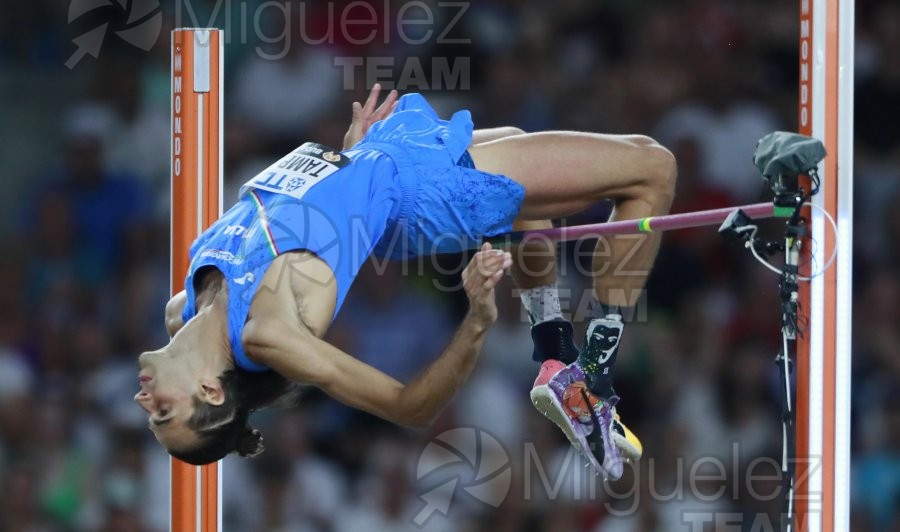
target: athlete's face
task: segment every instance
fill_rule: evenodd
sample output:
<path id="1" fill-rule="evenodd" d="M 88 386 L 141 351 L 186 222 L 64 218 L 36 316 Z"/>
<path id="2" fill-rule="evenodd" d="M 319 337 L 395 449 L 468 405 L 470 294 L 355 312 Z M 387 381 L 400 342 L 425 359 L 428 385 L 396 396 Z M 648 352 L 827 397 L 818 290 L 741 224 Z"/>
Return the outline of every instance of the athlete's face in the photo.
<path id="1" fill-rule="evenodd" d="M 140 369 L 140 389 L 133 399 L 149 414 L 148 424 L 150 429 L 162 445 L 168 449 L 181 449 L 191 447 L 196 440 L 196 433 L 188 427 L 187 423 L 194 411 L 194 398 L 202 385 L 182 358 L 162 350 L 142 354 L 139 359 Z"/>

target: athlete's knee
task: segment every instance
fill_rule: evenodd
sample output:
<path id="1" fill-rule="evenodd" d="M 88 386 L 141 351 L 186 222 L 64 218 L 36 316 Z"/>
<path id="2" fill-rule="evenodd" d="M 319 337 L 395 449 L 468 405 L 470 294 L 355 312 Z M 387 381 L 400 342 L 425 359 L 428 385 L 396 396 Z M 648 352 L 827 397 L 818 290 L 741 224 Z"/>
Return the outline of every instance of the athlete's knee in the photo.
<path id="1" fill-rule="evenodd" d="M 483 144 L 498 140 L 516 136 L 524 135 L 526 132 L 519 128 L 511 126 L 504 126 L 500 127 L 474 130 L 472 138 L 472 143 L 473 147 Z"/>
<path id="2" fill-rule="evenodd" d="M 650 137 L 635 134 L 628 139 L 644 152 L 641 160 L 645 161 L 647 174 L 645 178 L 650 192 L 654 197 L 654 202 L 667 210 L 673 200 L 677 173 L 677 164 L 674 155 L 666 148 Z"/>
<path id="3" fill-rule="evenodd" d="M 495 129 L 499 138 L 504 138 L 514 136 L 523 135 L 527 133 L 518 127 L 510 126 L 503 126 Z"/>
<path id="4" fill-rule="evenodd" d="M 623 138 L 632 144 L 638 147 L 648 147 L 659 146 L 656 140 L 648 136 L 644 135 L 636 134 L 630 135 L 624 135 Z"/>

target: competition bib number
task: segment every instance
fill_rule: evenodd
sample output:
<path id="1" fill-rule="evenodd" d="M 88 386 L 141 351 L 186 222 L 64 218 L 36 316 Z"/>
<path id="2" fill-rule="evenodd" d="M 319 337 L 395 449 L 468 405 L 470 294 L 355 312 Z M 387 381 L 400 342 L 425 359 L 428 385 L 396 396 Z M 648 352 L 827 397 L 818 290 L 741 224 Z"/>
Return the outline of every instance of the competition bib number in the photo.
<path id="1" fill-rule="evenodd" d="M 300 200 L 313 186 L 350 164 L 351 160 L 337 151 L 323 145 L 309 142 L 302 145 L 251 179 L 241 187 L 241 195 L 250 187 L 265 190 L 271 192 L 289 195 Z"/>

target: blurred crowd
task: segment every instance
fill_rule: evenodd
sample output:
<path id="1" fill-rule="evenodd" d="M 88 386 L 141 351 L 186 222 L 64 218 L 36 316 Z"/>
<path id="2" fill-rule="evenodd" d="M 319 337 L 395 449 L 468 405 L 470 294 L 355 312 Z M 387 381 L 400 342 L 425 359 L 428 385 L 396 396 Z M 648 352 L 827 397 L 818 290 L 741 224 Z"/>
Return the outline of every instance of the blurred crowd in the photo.
<path id="1" fill-rule="evenodd" d="M 478 0 L 453 9 L 428 0 L 438 30 L 422 44 L 410 45 L 388 24 L 370 44 L 340 34 L 320 44 L 303 43 L 334 25 L 327 6 L 339 13 L 347 1 L 292 3 L 289 44 L 264 42 L 285 24 L 273 8 L 254 19 L 257 2 L 163 1 L 161 38 L 148 52 L 130 46 L 110 31 L 98 59 L 87 56 L 72 70 L 65 68 L 79 31 L 58 1 L 38 0 L 7 5 L 0 20 L 0 156 L 7 196 L 1 199 L 0 313 L 0 531 L 156 531 L 168 528 L 168 458 L 146 428 L 146 414 L 130 400 L 137 389 L 136 355 L 167 343 L 162 314 L 168 296 L 169 36 L 177 12 L 225 25 L 225 11 L 232 14 L 226 49 L 225 144 L 226 204 L 235 199 L 239 184 L 306 139 L 338 146 L 350 119 L 350 103 L 368 90 L 365 66 L 348 75 L 334 57 L 394 57 L 393 68 L 377 81 L 404 80 L 404 67 L 415 60 L 429 73 L 441 58 L 470 58 L 459 86 L 434 86 L 431 74 L 404 89 L 423 92 L 444 116 L 459 108 L 471 108 L 477 128 L 512 125 L 530 131 L 561 129 L 650 134 L 672 150 L 680 165 L 674 213 L 764 200 L 766 193 L 750 159 L 756 140 L 771 130 L 797 128 L 797 2 L 714 0 L 628 2 L 624 0 Z M 256 415 L 268 448 L 258 459 L 225 459 L 224 529 L 240 531 L 414 530 L 430 478 L 415 466 L 428 441 L 453 427 L 474 427 L 502 443 L 511 473 L 509 493 L 497 508 L 458 492 L 447 516 L 437 513 L 424 523 L 424 530 L 571 531 L 609 532 L 777 528 L 780 500 L 773 462 L 782 456 L 775 356 L 780 343 L 777 279 L 711 228 L 666 234 L 642 304 L 644 318 L 626 328 L 617 373 L 621 415 L 645 443 L 645 459 L 617 483 L 588 479 L 560 433 L 531 407 L 527 394 L 536 371 L 527 324 L 511 283 L 498 288 L 500 314 L 472 378 L 433 429 L 414 433 L 353 411 L 310 389 L 295 408 Z M 889 54 L 900 49 L 900 3 L 862 0 L 857 2 L 852 420 L 852 528 L 859 530 L 900 530 L 900 153 L 900 62 Z M 465 257 L 447 256 L 417 264 L 367 264 L 328 336 L 332 343 L 402 380 L 408 379 L 439 353 L 465 310 L 465 298 L 451 287 Z M 585 307 L 590 281 L 584 273 L 584 250 L 562 245 L 560 256 L 562 302 L 572 313 Z M 725 465 L 720 481 L 705 477 L 692 466 L 715 459 Z M 404 1 L 371 1 L 382 21 L 396 16 Z M 565 224 L 602 221 L 611 207 L 602 204 Z M 474 490 L 483 480 L 473 473 L 461 483 Z"/>

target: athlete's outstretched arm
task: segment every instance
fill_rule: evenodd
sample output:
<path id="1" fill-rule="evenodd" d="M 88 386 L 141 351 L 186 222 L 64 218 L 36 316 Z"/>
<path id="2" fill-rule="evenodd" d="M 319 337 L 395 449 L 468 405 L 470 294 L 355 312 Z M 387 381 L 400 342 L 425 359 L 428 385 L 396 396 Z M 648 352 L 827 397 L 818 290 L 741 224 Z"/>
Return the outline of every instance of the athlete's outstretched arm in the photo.
<path id="1" fill-rule="evenodd" d="M 429 425 L 443 409 L 468 378 L 478 358 L 486 331 L 497 318 L 494 287 L 512 263 L 509 253 L 491 249 L 486 243 L 463 272 L 464 287 L 470 302 L 469 311 L 445 351 L 419 375 L 406 385 L 345 353 L 303 329 L 280 322 L 248 323 L 244 333 L 244 346 L 254 360 L 268 366 L 290 380 L 313 384 L 343 403 L 399 424 L 420 427 Z"/>

